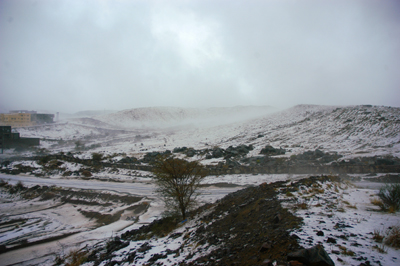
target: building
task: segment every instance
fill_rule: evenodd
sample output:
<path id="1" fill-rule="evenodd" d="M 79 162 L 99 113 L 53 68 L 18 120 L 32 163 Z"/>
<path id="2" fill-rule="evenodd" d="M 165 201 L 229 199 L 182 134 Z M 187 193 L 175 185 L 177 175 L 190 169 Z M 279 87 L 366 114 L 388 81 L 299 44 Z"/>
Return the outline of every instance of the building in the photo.
<path id="1" fill-rule="evenodd" d="M 3 149 L 12 148 L 25 148 L 27 147 L 40 145 L 40 139 L 38 138 L 24 138 L 20 137 L 20 134 L 16 132 L 12 132 L 12 127 L 10 126 L 0 126 L 0 153 L 3 153 Z"/>
<path id="2" fill-rule="evenodd" d="M 31 120 L 31 114 L 29 113 L 10 113 L 8 114 L 0 114 L 0 121 L 1 125 L 5 125 L 9 126 L 18 127 L 31 126 L 36 124 Z"/>
<path id="3" fill-rule="evenodd" d="M 54 114 L 31 114 L 31 121 L 35 122 L 37 124 L 45 124 L 54 123 Z"/>
<path id="4" fill-rule="evenodd" d="M 54 114 L 39 114 L 35 111 L 19 110 L 15 110 L 5 114 L 0 114 L 0 125 L 2 126 L 23 127 L 36 125 L 53 123 L 54 118 Z"/>

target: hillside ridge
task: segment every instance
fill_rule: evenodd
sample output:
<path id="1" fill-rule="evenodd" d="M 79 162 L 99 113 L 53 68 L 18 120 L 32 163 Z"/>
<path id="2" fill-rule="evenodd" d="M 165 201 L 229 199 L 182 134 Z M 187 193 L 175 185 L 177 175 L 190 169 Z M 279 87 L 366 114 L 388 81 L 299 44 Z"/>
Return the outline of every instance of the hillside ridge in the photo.
<path id="1" fill-rule="evenodd" d="M 136 108 L 125 110 L 119 112 L 95 117 L 96 119 L 109 124 L 123 128 L 136 127 L 168 127 L 174 125 L 197 124 L 205 124 L 214 125 L 246 120 L 250 118 L 254 118 L 261 117 L 276 110 L 276 109 L 269 106 L 236 106 L 234 107 L 223 107 L 201 108 L 162 107 L 154 107 Z"/>

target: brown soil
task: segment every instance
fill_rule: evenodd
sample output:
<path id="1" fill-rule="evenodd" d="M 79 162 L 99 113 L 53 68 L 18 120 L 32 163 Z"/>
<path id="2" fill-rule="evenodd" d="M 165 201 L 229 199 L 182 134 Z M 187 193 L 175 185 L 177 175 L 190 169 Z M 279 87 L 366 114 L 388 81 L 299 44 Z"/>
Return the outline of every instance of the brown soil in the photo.
<path id="1" fill-rule="evenodd" d="M 281 201 L 277 199 L 277 189 L 281 193 L 292 192 L 302 185 L 309 186 L 318 181 L 332 180 L 337 181 L 337 177 L 320 176 L 303 179 L 288 186 L 286 182 L 279 182 L 246 188 L 228 195 L 214 204 L 206 204 L 191 214 L 202 216 L 202 225 L 183 238 L 190 240 L 189 245 L 201 246 L 206 244 L 218 247 L 207 255 L 199 258 L 190 263 L 185 262 L 180 265 L 262 265 L 264 261 L 277 261 L 279 265 L 287 265 L 287 254 L 300 248 L 297 235 L 291 235 L 291 231 L 299 227 L 303 221 L 281 206 Z M 129 231 L 107 243 L 107 250 L 94 250 L 90 258 L 97 265 L 105 260 L 112 261 L 114 251 L 118 250 L 128 245 L 130 241 L 144 240 L 155 235 L 164 236 L 173 230 L 178 224 L 176 218 L 167 217 L 135 230 Z M 137 250 L 131 250 L 125 262 L 133 263 L 137 252 L 141 253 L 148 248 L 145 243 Z M 165 258 L 165 254 L 155 254 L 149 261 L 149 265 L 157 265 L 158 258 Z M 176 250 L 169 250 L 167 254 L 180 253 L 180 247 Z M 187 260 L 191 259 L 194 254 L 188 255 Z M 177 233 L 179 237 L 182 233 Z"/>

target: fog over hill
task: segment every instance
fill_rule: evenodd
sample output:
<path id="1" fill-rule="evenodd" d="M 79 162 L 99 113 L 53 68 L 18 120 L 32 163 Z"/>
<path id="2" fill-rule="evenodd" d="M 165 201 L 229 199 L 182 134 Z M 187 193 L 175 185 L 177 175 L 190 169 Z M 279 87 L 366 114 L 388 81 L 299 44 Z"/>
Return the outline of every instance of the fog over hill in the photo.
<path id="1" fill-rule="evenodd" d="M 246 120 L 253 118 L 259 118 L 275 111 L 277 109 L 267 106 L 238 106 L 234 107 L 197 108 L 160 107 L 136 108 L 99 116 L 94 118 L 114 126 L 125 128 L 133 128 L 144 127 L 161 128 L 188 125 L 213 126 Z"/>
<path id="2" fill-rule="evenodd" d="M 258 152 L 267 144 L 277 147 L 288 148 L 293 155 L 308 150 L 321 149 L 327 151 L 335 151 L 347 154 L 388 154 L 400 156 L 400 108 L 362 105 L 356 106 L 335 106 L 300 105 L 281 111 L 268 107 L 245 107 L 201 109 L 189 108 L 159 107 L 132 109 L 106 115 L 66 120 L 68 122 L 50 126 L 18 129 L 21 135 L 51 139 L 76 140 L 81 139 L 88 143 L 99 145 L 98 151 L 143 153 L 143 149 L 147 151 L 157 151 L 186 146 L 200 149 L 215 146 L 226 148 L 231 145 L 252 144 L 255 148 L 254 153 Z"/>

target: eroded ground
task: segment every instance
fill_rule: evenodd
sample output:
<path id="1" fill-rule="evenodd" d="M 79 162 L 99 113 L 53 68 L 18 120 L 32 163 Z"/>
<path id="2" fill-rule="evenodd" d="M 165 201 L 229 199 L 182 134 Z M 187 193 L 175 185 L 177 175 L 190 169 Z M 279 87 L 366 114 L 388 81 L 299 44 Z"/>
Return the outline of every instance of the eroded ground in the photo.
<path id="1" fill-rule="evenodd" d="M 89 236 L 91 232 L 110 225 L 115 226 L 114 231 L 133 224 L 149 207 L 149 202 L 143 197 L 128 195 L 114 194 L 89 190 L 60 188 L 55 186 L 36 186 L 28 188 L 19 183 L 13 186 L 3 181 L 0 191 L 0 257 L 3 265 L 14 262 L 20 262 L 17 257 L 7 262 L 7 258 L 16 252 L 21 253 L 21 249 L 25 249 L 29 252 L 33 252 L 31 257 L 26 255 L 26 259 L 52 254 L 52 248 L 67 239 L 72 237 L 76 238 L 75 244 L 86 244 L 98 237 Z"/>

